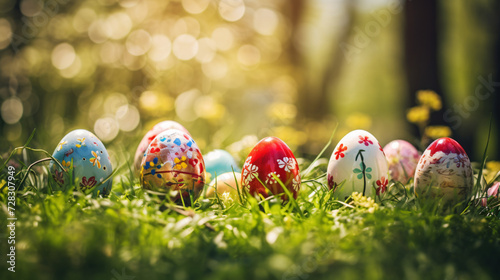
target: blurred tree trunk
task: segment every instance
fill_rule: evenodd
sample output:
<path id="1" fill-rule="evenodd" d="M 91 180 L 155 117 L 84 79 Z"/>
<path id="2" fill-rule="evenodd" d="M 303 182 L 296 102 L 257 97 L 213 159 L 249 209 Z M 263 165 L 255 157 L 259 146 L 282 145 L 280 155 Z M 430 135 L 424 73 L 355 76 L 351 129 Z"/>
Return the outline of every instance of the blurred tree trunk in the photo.
<path id="1" fill-rule="evenodd" d="M 493 82 L 500 82 L 500 19 L 498 16 L 500 13 L 500 4 L 498 1 L 494 1 L 494 6 L 492 14 L 497 15 L 494 17 L 493 30 L 492 34 L 496 37 L 494 38 L 493 59 L 494 63 L 493 67 Z M 496 127 L 497 136 L 500 137 L 500 92 L 500 88 L 496 87 L 492 95 L 493 101 L 493 123 Z M 500 160 L 500 141 L 498 139 L 491 139 L 497 143 L 496 148 L 496 153 L 491 155 L 493 160 Z"/>
<path id="2" fill-rule="evenodd" d="M 406 74 L 408 89 L 408 95 L 410 98 L 410 106 L 416 106 L 416 92 L 419 90 L 433 90 L 443 98 L 443 108 L 445 106 L 439 74 L 438 55 L 438 39 L 439 35 L 438 16 L 439 12 L 436 0 L 417 0 L 419 1 L 406 0 L 404 8 L 404 65 Z M 443 109 L 439 112 L 436 112 L 431 115 L 431 125 L 437 125 L 444 124 L 443 117 Z M 411 134 L 418 135 L 418 131 L 415 125 Z"/>
<path id="3" fill-rule="evenodd" d="M 340 44 L 348 41 L 352 32 L 355 13 L 355 1 L 344 1 L 347 20 L 345 26 L 340 32 L 339 36 L 334 36 L 333 41 L 330 45 L 331 52 L 325 57 L 325 62 L 324 69 L 318 74 L 321 78 L 317 81 L 312 81 L 311 78 L 303 80 L 299 89 L 298 104 L 298 109 L 299 121 L 306 122 L 309 120 L 316 121 L 322 121 L 331 111 L 330 107 L 331 101 L 329 97 L 330 89 L 334 88 L 337 82 L 346 59 Z M 299 59 L 296 60 L 298 69 L 304 69 L 304 61 L 300 59 L 301 55 L 297 53 Z M 304 73 L 301 73 L 301 78 L 310 77 Z M 297 0 L 294 2 L 301 2 L 303 8 L 303 1 Z"/>

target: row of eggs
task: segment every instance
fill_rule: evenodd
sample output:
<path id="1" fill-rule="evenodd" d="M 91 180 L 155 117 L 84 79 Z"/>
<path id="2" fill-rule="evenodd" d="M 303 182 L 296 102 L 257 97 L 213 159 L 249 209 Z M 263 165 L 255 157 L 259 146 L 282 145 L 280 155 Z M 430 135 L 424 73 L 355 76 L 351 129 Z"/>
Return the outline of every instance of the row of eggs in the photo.
<path id="1" fill-rule="evenodd" d="M 217 193 L 228 192 L 233 196 L 244 190 L 252 195 L 261 195 L 265 197 L 276 195 L 287 201 L 289 195 L 296 198 L 300 189 L 301 180 L 298 162 L 289 147 L 277 137 L 267 137 L 258 142 L 248 156 L 241 171 L 232 156 L 224 150 L 216 150 L 204 156 L 188 131 L 179 123 L 172 121 L 164 121 L 154 126 L 141 140 L 134 157 L 134 167 L 139 173 L 143 188 L 164 193 L 176 189 L 181 196 L 199 196 L 204 188 L 208 176 L 220 175 L 212 181 L 205 195 L 210 196 L 215 194 L 214 186 L 217 182 Z M 470 161 L 462 147 L 454 139 L 442 138 L 435 141 L 420 155 L 414 146 L 403 140 L 392 141 L 383 148 L 372 134 L 363 130 L 355 130 L 343 137 L 334 149 L 328 165 L 327 176 L 328 185 L 340 199 L 345 199 L 355 191 L 371 197 L 380 197 L 387 192 L 389 178 L 405 183 L 414 177 L 415 194 L 420 198 L 441 199 L 455 204 L 465 200 L 472 190 L 473 182 L 473 175 Z M 105 195 L 109 194 L 112 183 L 112 168 L 109 156 L 102 142 L 91 132 L 80 129 L 68 133 L 60 142 L 52 155 L 60 164 L 51 163 L 50 169 L 54 179 L 62 186 L 72 178 L 78 178 L 80 187 L 84 192 Z M 61 169 L 72 166 L 74 171 L 71 175 Z"/>

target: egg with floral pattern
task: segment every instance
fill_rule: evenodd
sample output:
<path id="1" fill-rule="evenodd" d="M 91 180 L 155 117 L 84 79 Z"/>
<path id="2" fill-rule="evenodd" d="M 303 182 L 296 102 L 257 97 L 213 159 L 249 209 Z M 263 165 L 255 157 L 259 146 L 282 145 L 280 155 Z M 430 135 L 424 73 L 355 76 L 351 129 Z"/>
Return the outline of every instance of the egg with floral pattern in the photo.
<path id="1" fill-rule="evenodd" d="M 265 197 L 272 195 L 280 195 L 281 199 L 288 200 L 288 197 L 277 179 L 279 179 L 291 194 L 296 199 L 300 188 L 301 181 L 298 163 L 293 153 L 287 145 L 281 139 L 274 137 L 267 137 L 258 142 L 251 151 L 245 161 L 242 171 L 241 183 L 248 193 L 253 196 L 259 194 Z"/>
<path id="2" fill-rule="evenodd" d="M 51 162 L 50 169 L 52 176 L 59 185 L 64 186 L 71 184 L 70 177 L 74 179 L 79 189 L 85 193 L 91 193 L 104 196 L 109 194 L 112 186 L 112 179 L 108 178 L 112 173 L 112 167 L 109 155 L 103 143 L 92 132 L 82 129 L 72 131 L 65 135 L 54 150 L 53 157 L 59 161 L 66 171 L 62 170 L 60 166 L 54 162 Z M 73 167 L 71 175 L 67 172 L 71 170 L 71 164 Z"/>
<path id="3" fill-rule="evenodd" d="M 420 159 L 416 169 L 414 187 L 415 193 L 418 199 L 425 202 L 426 201 L 432 203 L 437 202 L 444 207 L 454 207 L 458 204 L 466 202 L 472 192 L 474 179 L 470 161 L 466 153 L 459 143 L 450 138 L 440 138 L 431 143 L 424 152 Z"/>
<path id="4" fill-rule="evenodd" d="M 145 134 L 136 150 L 134 158 L 134 166 L 136 171 L 140 171 L 141 163 L 143 157 L 149 145 L 154 138 L 160 133 L 169 129 L 176 129 L 181 131 L 189 135 L 190 135 L 188 131 L 180 124 L 174 121 L 166 120 L 158 123 L 154 126 Z"/>
<path id="5" fill-rule="evenodd" d="M 370 197 L 380 196 L 387 191 L 388 183 L 388 164 L 382 148 L 376 138 L 368 132 L 363 130 L 354 130 L 343 137 L 337 145 L 334 150 L 329 161 L 327 172 L 327 179 L 329 187 L 334 190 L 335 195 L 341 199 L 345 199 L 350 196 L 354 191 Z"/>
<path id="6" fill-rule="evenodd" d="M 387 144 L 383 149 L 386 156 L 388 162 L 389 174 L 391 178 L 395 180 L 403 183 L 407 183 L 410 179 L 414 177 L 415 170 L 417 165 L 420 158 L 420 154 L 416 148 L 411 144 L 404 140 L 394 140 Z"/>
<path id="7" fill-rule="evenodd" d="M 170 191 L 179 191 L 178 195 L 174 200 L 180 198 L 180 194 L 187 199 L 191 193 L 196 199 L 205 185 L 205 166 L 201 151 L 190 135 L 183 131 L 175 129 L 170 129 L 158 134 L 151 142 L 146 151 L 141 163 L 140 177 L 143 188 L 159 192 L 167 193 Z"/>
<path id="8" fill-rule="evenodd" d="M 218 176 L 210 182 L 208 189 L 207 189 L 205 197 L 215 197 L 216 192 L 220 197 L 226 194 L 234 200 L 238 199 L 239 194 L 243 194 L 241 188 L 241 183 L 239 182 L 241 178 L 241 173 L 237 172 L 227 172 Z"/>
<path id="9" fill-rule="evenodd" d="M 238 165 L 232 155 L 228 152 L 224 150 L 219 149 L 215 149 L 204 156 L 205 165 L 207 174 L 208 172 L 213 180 L 216 175 L 220 175 L 224 173 L 233 171 L 238 172 L 240 171 Z"/>

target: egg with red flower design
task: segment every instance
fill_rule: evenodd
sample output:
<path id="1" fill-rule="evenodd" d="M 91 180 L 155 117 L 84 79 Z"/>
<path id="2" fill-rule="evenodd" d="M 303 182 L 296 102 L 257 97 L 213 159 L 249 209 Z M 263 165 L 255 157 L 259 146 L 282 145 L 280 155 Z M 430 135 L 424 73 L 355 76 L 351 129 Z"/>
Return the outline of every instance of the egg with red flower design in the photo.
<path id="1" fill-rule="evenodd" d="M 339 142 L 335 148 L 330 159 L 327 171 L 327 179 L 329 187 L 334 190 L 335 195 L 341 199 L 345 199 L 350 196 L 353 192 L 358 192 L 371 197 L 382 195 L 387 191 L 388 185 L 388 164 L 382 148 L 376 138 L 368 132 L 363 130 L 355 130 L 344 136 Z"/>
<path id="2" fill-rule="evenodd" d="M 424 202 L 436 203 L 440 204 L 443 208 L 454 207 L 467 201 L 472 192 L 474 178 L 470 161 L 466 153 L 459 143 L 450 138 L 440 138 L 431 143 L 424 152 L 420 159 L 416 169 L 414 187 L 415 193 L 418 199 Z"/>
<path id="3" fill-rule="evenodd" d="M 173 200 L 179 199 L 181 195 L 187 199 L 191 193 L 196 199 L 205 185 L 205 166 L 201 151 L 191 136 L 185 132 L 175 129 L 170 129 L 158 134 L 151 142 L 146 151 L 141 163 L 140 177 L 142 186 L 146 189 L 164 193 L 171 191 L 179 191 L 178 195 Z"/>
<path id="4" fill-rule="evenodd" d="M 414 177 L 415 170 L 417 165 L 420 158 L 420 154 L 414 146 L 408 142 L 403 140 L 394 140 L 387 144 L 383 149 L 386 156 L 388 162 L 389 172 L 390 177 L 395 180 L 403 183 L 407 183 L 410 179 Z"/>
<path id="5" fill-rule="evenodd" d="M 148 147 L 152 140 L 160 133 L 169 129 L 176 129 L 181 131 L 189 135 L 190 135 L 188 131 L 180 124 L 174 121 L 166 120 L 158 123 L 154 126 L 145 134 L 137 148 L 135 153 L 134 160 L 134 166 L 136 171 L 140 171 L 141 166 L 141 162 Z"/>
<path id="6" fill-rule="evenodd" d="M 259 195 L 266 197 L 273 195 L 279 196 L 283 200 L 289 200 L 279 181 L 283 184 L 293 197 L 296 198 L 300 189 L 301 180 L 298 163 L 293 153 L 287 145 L 281 139 L 274 137 L 267 137 L 258 142 L 251 151 L 245 161 L 242 171 L 241 182 L 244 189 L 252 196 Z"/>
<path id="7" fill-rule="evenodd" d="M 71 185 L 70 179 L 73 178 L 78 188 L 86 194 L 91 193 L 94 195 L 102 195 L 104 196 L 109 194 L 112 186 L 112 180 L 110 176 L 112 173 L 112 167 L 109 155 L 104 145 L 97 136 L 89 131 L 82 129 L 78 129 L 70 132 L 64 136 L 55 149 L 52 156 L 61 164 L 64 169 L 58 164 L 52 161 L 49 167 L 53 177 L 58 184 L 62 186 L 66 186 Z M 72 172 L 71 177 L 69 172 Z"/>

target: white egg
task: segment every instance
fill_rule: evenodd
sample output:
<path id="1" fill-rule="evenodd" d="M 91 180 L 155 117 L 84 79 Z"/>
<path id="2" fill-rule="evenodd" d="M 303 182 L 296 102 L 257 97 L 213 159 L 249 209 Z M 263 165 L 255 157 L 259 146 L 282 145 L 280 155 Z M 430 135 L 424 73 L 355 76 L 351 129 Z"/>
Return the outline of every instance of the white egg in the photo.
<path id="1" fill-rule="evenodd" d="M 388 185 L 388 164 L 382 148 L 376 138 L 368 132 L 363 130 L 356 130 L 349 133 L 342 138 L 335 148 L 329 162 L 327 176 L 329 187 L 335 189 L 335 195 L 341 199 L 345 199 L 354 192 L 358 192 L 370 197 L 379 196 L 386 192 Z"/>
<path id="2" fill-rule="evenodd" d="M 415 179 L 414 188 L 416 196 L 422 201 L 426 201 L 432 203 L 440 203 L 444 208 L 448 207 L 455 207 L 457 204 L 466 202 L 472 191 L 474 178 L 469 158 L 461 146 L 454 140 L 450 138 L 440 138 L 432 143 L 424 152 L 419 161 L 415 174 Z"/>

